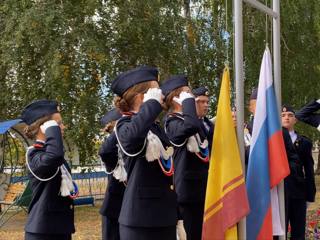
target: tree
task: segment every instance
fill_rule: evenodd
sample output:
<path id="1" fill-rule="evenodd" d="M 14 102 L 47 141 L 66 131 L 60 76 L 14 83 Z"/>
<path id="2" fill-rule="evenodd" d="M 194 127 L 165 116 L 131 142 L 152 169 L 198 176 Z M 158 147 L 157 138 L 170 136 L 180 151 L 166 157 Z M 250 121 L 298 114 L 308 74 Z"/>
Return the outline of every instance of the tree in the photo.
<path id="1" fill-rule="evenodd" d="M 32 100 L 42 98 L 57 99 L 62 105 L 64 119 L 68 127 L 67 138 L 72 139 L 80 150 L 80 159 L 82 163 L 88 163 L 95 158 L 95 149 L 93 140 L 99 131 L 99 119 L 108 110 L 112 108 L 113 95 L 110 90 L 111 83 L 117 74 L 132 67 L 143 64 L 159 67 L 161 82 L 172 74 L 187 74 L 192 87 L 207 85 L 212 93 L 212 102 L 211 114 L 213 114 L 218 96 L 221 75 L 228 51 L 230 57 L 229 61 L 232 69 L 232 0 L 186 0 L 181 1 L 159 0 L 86 0 L 66 0 L 3 0 L 0 9 L 0 80 L 1 84 L 0 99 L 0 119 L 8 119 L 18 117 L 24 106 Z M 319 34 L 320 30 L 319 7 L 316 0 L 295 2 L 284 0 L 281 4 L 282 38 L 282 59 L 283 99 L 297 107 L 316 95 L 319 88 L 319 50 Z M 257 85 L 261 59 L 265 45 L 265 16 L 256 10 L 245 5 L 244 10 L 244 42 L 246 99 L 250 94 L 252 87 Z M 301 125 L 302 130 L 316 137 L 314 132 Z M 228 1 L 229 9 L 225 9 L 225 1 Z M 228 30 L 225 18 L 228 22 Z"/>

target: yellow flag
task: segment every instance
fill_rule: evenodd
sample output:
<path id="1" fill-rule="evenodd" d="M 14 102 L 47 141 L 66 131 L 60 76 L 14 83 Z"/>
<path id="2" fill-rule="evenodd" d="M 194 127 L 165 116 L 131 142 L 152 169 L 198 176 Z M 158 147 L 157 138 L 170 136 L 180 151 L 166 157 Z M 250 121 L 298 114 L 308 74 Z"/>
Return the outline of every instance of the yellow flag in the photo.
<path id="1" fill-rule="evenodd" d="M 244 179 L 240 157 L 234 124 L 232 119 L 230 101 L 230 79 L 229 68 L 225 67 L 223 75 L 218 104 L 216 120 L 212 147 L 211 152 L 209 171 L 206 194 L 202 240 L 231 239 L 237 239 L 237 230 L 236 225 L 242 218 L 248 214 L 249 208 Z"/>

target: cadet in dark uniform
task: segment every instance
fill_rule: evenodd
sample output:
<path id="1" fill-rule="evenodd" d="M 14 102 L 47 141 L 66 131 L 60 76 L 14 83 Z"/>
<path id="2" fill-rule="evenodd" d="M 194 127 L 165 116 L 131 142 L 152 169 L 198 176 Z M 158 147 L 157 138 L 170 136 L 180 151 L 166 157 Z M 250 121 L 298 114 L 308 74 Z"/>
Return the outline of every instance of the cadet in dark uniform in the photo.
<path id="1" fill-rule="evenodd" d="M 314 100 L 309 103 L 306 105 L 296 113 L 296 117 L 297 119 L 306 123 L 316 128 L 320 131 L 320 113 L 316 113 L 319 109 L 320 111 L 320 99 L 316 100 Z"/>
<path id="2" fill-rule="evenodd" d="M 176 240 L 177 213 L 177 205 L 176 194 L 173 188 L 173 163 L 172 158 L 173 150 L 165 133 L 156 120 L 159 115 L 162 111 L 162 93 L 159 88 L 158 79 L 158 70 L 152 67 L 142 66 L 120 74 L 113 82 L 111 88 L 114 93 L 118 95 L 115 101 L 115 104 L 125 116 L 119 119 L 115 127 L 115 132 L 127 172 L 127 185 L 124 196 L 119 219 L 121 240 Z"/>
<path id="3" fill-rule="evenodd" d="M 110 134 L 105 140 L 102 145 L 99 151 L 99 154 L 106 167 L 108 175 L 108 183 L 103 203 L 99 213 L 102 215 L 102 240 L 120 240 L 119 227 L 118 218 L 119 218 L 122 202 L 123 197 L 125 189 L 125 183 L 118 180 L 113 175 L 116 170 L 118 166 L 118 152 L 117 141 L 113 130 L 115 123 L 121 116 L 118 110 L 114 109 L 104 115 L 101 121 L 102 125 L 105 127 L 105 131 Z"/>
<path id="4" fill-rule="evenodd" d="M 253 127 L 253 123 L 256 106 L 257 97 L 258 89 L 256 88 L 254 88 L 250 96 L 249 102 L 248 109 L 250 113 L 249 121 L 245 123 L 244 131 L 244 135 L 245 153 L 245 159 L 246 173 L 248 164 L 250 149 L 251 139 Z"/>
<path id="5" fill-rule="evenodd" d="M 58 110 L 58 105 L 56 101 L 40 100 L 32 103 L 24 109 L 21 118 L 28 125 L 25 130 L 27 137 L 35 140 L 34 145 L 27 150 L 26 157 L 26 162 L 29 172 L 28 177 L 31 183 L 32 193 L 32 199 L 29 208 L 27 222 L 25 228 L 25 240 L 67 240 L 71 239 L 71 235 L 75 232 L 74 221 L 73 199 L 69 195 L 74 186 L 69 172 L 70 170 L 64 158 L 64 152 L 62 136 L 64 129 L 61 116 Z"/>
<path id="6" fill-rule="evenodd" d="M 309 203 L 315 201 L 316 188 L 315 184 L 312 151 L 312 142 L 307 138 L 294 131 L 294 127 L 296 120 L 294 110 L 289 106 L 282 106 L 282 126 L 288 129 L 291 140 L 290 152 L 295 153 L 295 155 L 288 155 L 288 159 L 290 168 L 290 175 L 285 180 L 285 189 L 286 211 L 286 226 L 288 230 L 288 225 L 290 222 L 291 228 L 291 239 L 305 239 L 306 210 Z"/>
<path id="7" fill-rule="evenodd" d="M 211 152 L 211 148 L 213 139 L 214 127 L 212 122 L 206 117 L 208 113 L 209 109 L 209 90 L 205 87 L 201 87 L 194 89 L 192 92 L 196 98 L 195 97 L 197 113 L 198 116 L 201 120 L 202 124 L 201 126 L 206 134 L 209 142 L 209 149 Z"/>
<path id="8" fill-rule="evenodd" d="M 188 85 L 186 76 L 182 75 L 179 75 L 170 77 L 161 87 L 165 97 L 165 101 L 169 112 L 165 124 L 166 133 L 169 138 L 171 143 L 175 146 L 174 156 L 175 172 L 174 178 L 180 212 L 182 216 L 188 240 L 201 240 L 203 218 L 204 204 L 208 171 L 209 151 L 209 146 L 207 138 L 207 131 L 203 127 L 203 122 L 198 118 L 195 103 L 195 99 Z"/>

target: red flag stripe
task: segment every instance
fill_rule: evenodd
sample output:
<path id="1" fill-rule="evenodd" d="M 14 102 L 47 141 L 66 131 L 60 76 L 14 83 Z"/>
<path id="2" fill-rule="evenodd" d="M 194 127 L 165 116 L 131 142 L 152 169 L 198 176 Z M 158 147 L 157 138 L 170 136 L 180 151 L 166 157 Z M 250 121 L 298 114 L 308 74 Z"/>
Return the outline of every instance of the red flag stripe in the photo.
<path id="1" fill-rule="evenodd" d="M 243 174 L 242 174 L 237 177 L 233 179 L 229 182 L 223 186 L 223 191 L 224 191 L 229 187 L 239 181 L 243 179 Z"/>
<path id="2" fill-rule="evenodd" d="M 249 210 L 245 186 L 245 184 L 243 183 L 226 194 L 221 200 L 223 204 L 223 208 L 220 209 L 211 216 L 207 216 L 211 213 L 207 211 L 205 216 L 209 217 L 204 221 L 203 227 L 203 240 L 220 239 L 224 239 L 224 235 L 226 230 L 231 227 L 239 221 L 246 215 L 248 214 Z M 206 236 L 213 236 L 211 237 L 204 238 Z M 240 208 L 238 206 L 244 206 Z M 223 236 L 223 238 L 220 237 Z"/>
<path id="3" fill-rule="evenodd" d="M 242 180 L 243 180 L 243 176 L 242 174 L 237 177 L 233 179 L 223 186 L 223 191 L 224 191 L 229 187 L 236 184 L 238 182 Z M 219 200 L 210 206 L 205 212 L 205 214 L 206 214 L 210 212 L 219 205 L 222 201 L 222 199 L 219 199 Z"/>
<path id="4" fill-rule="evenodd" d="M 273 239 L 272 220 L 272 211 L 270 206 L 269 208 L 266 215 L 261 229 L 257 237 L 257 240 L 271 240 Z"/>
<path id="5" fill-rule="evenodd" d="M 283 139 L 282 131 L 280 130 L 274 134 L 269 138 L 268 143 L 269 164 L 270 170 L 269 168 L 270 180 L 270 188 L 272 188 L 281 182 L 285 177 L 289 175 L 290 171 L 288 164 L 287 156 Z"/>

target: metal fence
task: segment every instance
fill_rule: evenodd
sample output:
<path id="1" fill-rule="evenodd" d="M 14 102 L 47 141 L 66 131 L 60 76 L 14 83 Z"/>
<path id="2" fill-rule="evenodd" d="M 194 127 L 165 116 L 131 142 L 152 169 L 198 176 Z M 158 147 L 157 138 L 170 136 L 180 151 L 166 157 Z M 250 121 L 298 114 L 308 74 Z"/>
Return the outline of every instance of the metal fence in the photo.
<path id="1" fill-rule="evenodd" d="M 107 175 L 104 171 L 100 171 L 98 172 L 74 173 L 72 175 L 73 181 L 75 181 L 79 188 L 79 197 L 85 197 L 90 196 L 94 197 L 95 200 L 100 200 L 104 198 L 108 180 L 107 179 Z M 15 176 L 11 177 L 11 183 L 24 182 L 28 180 L 27 176 Z"/>

